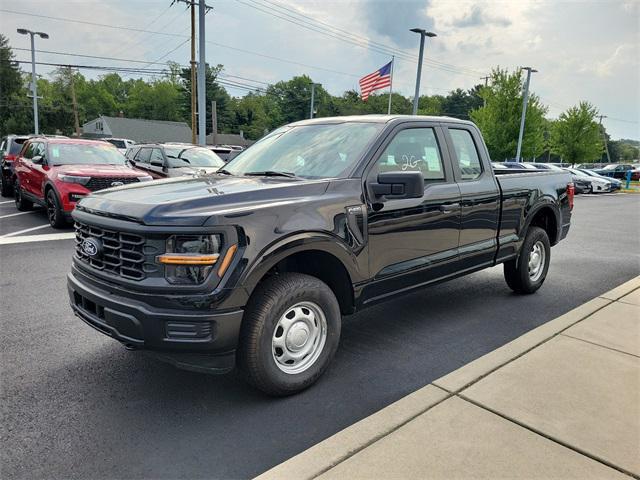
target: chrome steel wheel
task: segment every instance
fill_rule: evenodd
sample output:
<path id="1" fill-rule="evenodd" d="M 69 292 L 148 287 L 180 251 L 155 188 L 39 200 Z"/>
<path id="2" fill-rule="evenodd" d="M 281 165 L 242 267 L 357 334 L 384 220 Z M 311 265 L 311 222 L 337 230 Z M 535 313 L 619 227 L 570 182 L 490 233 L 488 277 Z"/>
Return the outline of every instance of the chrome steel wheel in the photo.
<path id="1" fill-rule="evenodd" d="M 324 348 L 327 337 L 327 321 L 324 313 L 318 305 L 312 302 L 305 301 L 296 304 L 291 307 L 280 317 L 274 331 L 272 339 L 272 354 L 277 367 L 283 372 L 289 374 L 297 374 L 303 372 L 312 366 L 320 356 Z"/>
<path id="2" fill-rule="evenodd" d="M 543 274 L 546 260 L 546 253 L 544 243 L 539 240 L 535 242 L 529 255 L 528 268 L 529 276 L 531 281 L 534 282 L 538 281 Z"/>

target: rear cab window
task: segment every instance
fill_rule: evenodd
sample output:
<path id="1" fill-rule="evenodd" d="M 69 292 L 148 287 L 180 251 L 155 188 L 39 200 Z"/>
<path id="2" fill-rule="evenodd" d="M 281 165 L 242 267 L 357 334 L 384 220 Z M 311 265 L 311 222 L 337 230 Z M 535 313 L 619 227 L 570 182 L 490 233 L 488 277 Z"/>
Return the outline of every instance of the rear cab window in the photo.
<path id="1" fill-rule="evenodd" d="M 465 129 L 449 127 L 448 131 L 450 135 L 455 156 L 454 164 L 457 163 L 460 173 L 460 177 L 462 181 L 469 181 L 478 179 L 482 175 L 483 171 L 482 163 L 478 151 L 477 147 L 470 131 Z"/>

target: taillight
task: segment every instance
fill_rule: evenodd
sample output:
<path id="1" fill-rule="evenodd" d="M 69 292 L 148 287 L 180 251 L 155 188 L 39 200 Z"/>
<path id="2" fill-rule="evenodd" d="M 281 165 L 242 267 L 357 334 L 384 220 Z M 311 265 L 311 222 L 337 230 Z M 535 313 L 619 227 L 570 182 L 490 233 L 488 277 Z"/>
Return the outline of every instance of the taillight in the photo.
<path id="1" fill-rule="evenodd" d="M 567 186 L 567 195 L 568 197 L 570 210 L 572 210 L 574 206 L 575 187 L 573 183 L 568 183 Z"/>

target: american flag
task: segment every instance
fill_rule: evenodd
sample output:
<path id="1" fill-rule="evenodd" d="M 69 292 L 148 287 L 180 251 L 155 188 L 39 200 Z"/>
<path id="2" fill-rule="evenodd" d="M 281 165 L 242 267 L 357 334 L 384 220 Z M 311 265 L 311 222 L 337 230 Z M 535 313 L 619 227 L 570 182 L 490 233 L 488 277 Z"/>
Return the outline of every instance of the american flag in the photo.
<path id="1" fill-rule="evenodd" d="M 391 86 L 391 72 L 392 62 L 389 63 L 372 73 L 360 79 L 359 83 L 361 91 L 361 97 L 363 101 L 367 100 L 372 91 Z"/>

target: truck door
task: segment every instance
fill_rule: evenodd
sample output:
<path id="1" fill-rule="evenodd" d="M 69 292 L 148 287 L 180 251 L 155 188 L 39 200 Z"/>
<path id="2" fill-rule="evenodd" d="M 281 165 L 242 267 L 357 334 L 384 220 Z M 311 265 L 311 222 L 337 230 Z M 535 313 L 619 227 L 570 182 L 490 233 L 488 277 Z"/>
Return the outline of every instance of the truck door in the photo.
<path id="1" fill-rule="evenodd" d="M 368 183 L 374 183 L 380 171 L 421 171 L 424 177 L 424 194 L 423 198 L 397 199 L 373 197 L 369 190 L 368 215 L 369 268 L 373 282 L 366 288 L 365 297 L 374 298 L 446 276 L 454 271 L 458 255 L 458 242 L 460 223 L 460 192 L 454 178 L 443 133 L 437 124 L 430 125 L 422 123 L 400 125 L 382 146 L 365 177 Z"/>
<path id="2" fill-rule="evenodd" d="M 477 129 L 470 125 L 458 124 L 450 124 L 445 126 L 447 141 L 451 155 L 455 178 L 459 185 L 461 196 L 461 224 L 459 245 L 460 263 L 459 270 L 485 266 L 493 263 L 497 245 L 497 235 L 500 219 L 500 192 L 492 170 L 487 151 Z"/>

